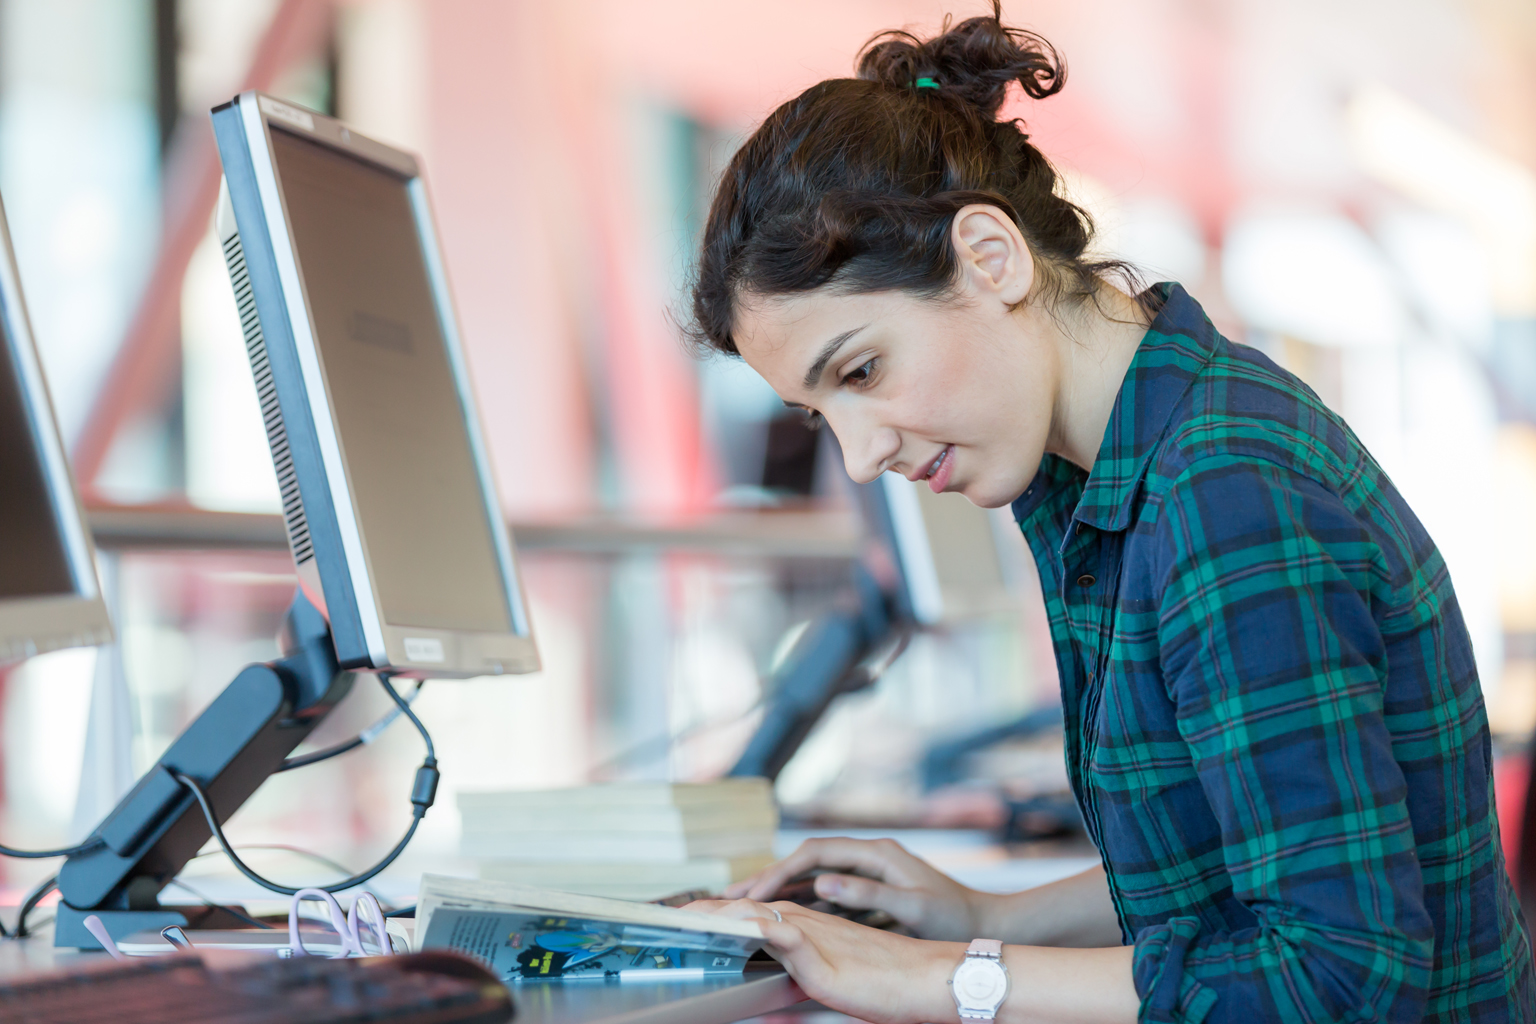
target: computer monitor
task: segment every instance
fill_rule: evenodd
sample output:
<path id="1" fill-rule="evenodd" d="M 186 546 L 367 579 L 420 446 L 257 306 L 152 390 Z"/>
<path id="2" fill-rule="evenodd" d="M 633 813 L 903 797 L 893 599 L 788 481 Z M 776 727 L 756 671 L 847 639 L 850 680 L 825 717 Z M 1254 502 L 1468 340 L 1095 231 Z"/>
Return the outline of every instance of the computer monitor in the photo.
<path id="1" fill-rule="evenodd" d="M 236 294 L 281 489 L 290 544 L 305 592 L 327 614 L 342 667 L 384 669 L 407 676 L 458 677 L 536 670 L 538 659 L 515 566 L 512 542 L 497 499 L 421 171 L 414 156 L 358 135 L 334 120 L 251 91 L 212 112 L 228 190 L 217 225 Z"/>
<path id="2" fill-rule="evenodd" d="M 283 512 L 300 586 L 284 627 L 283 658 L 245 668 L 167 750 L 60 870 L 55 943 L 70 946 L 95 946 L 84 920 L 94 914 L 112 936 L 186 922 L 179 910 L 158 905 L 157 895 L 212 834 L 190 784 L 209 798 L 207 815 L 226 821 L 269 775 L 314 759 L 285 760 L 352 685 L 351 669 L 412 678 L 456 678 L 536 670 L 538 660 L 508 534 L 497 502 L 420 171 L 413 157 L 354 134 L 332 119 L 248 92 L 212 112 L 227 184 L 217 222 L 281 490 Z M 436 764 L 429 756 L 412 789 L 413 825 L 376 871 L 403 849 L 436 791 Z"/>
<path id="3" fill-rule="evenodd" d="M 65 454 L 30 327 L 4 212 L 0 205 L 0 490 L 4 496 L 0 501 L 0 664 L 59 648 L 110 642 L 113 633 L 96 574 L 93 547 Z"/>
<path id="4" fill-rule="evenodd" d="M 900 572 L 898 605 L 919 625 L 930 627 L 1017 607 L 1010 581 L 1014 564 L 1027 555 L 1021 535 L 1008 512 L 979 508 L 959 494 L 936 495 L 924 482 L 911 482 L 897 473 L 888 472 L 860 489 L 867 532 L 885 543 Z"/>

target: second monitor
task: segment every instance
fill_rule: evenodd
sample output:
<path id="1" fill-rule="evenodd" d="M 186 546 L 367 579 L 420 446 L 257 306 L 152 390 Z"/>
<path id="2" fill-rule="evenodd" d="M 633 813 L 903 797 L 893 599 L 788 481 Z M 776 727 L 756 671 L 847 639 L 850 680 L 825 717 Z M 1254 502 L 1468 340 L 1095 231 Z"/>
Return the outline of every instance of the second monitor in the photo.
<path id="1" fill-rule="evenodd" d="M 98 582 L 91 541 L 57 427 L 41 363 L 33 339 L 3 208 L 0 208 L 0 476 L 5 492 L 0 501 L 0 664 L 56 648 L 107 642 L 113 633 Z"/>

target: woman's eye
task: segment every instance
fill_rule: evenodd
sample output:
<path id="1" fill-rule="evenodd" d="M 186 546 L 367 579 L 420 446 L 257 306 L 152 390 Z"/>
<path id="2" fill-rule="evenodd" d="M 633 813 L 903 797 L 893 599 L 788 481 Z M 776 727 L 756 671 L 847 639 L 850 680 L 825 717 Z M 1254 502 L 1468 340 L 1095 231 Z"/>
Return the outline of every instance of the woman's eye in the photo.
<path id="1" fill-rule="evenodd" d="M 847 374 L 842 379 L 842 383 L 857 386 L 867 384 L 872 377 L 877 364 L 877 359 L 872 358 Z"/>
<path id="2" fill-rule="evenodd" d="M 803 422 L 806 428 L 812 430 L 819 430 L 825 422 L 824 418 L 820 413 L 813 410 L 806 410 Z"/>

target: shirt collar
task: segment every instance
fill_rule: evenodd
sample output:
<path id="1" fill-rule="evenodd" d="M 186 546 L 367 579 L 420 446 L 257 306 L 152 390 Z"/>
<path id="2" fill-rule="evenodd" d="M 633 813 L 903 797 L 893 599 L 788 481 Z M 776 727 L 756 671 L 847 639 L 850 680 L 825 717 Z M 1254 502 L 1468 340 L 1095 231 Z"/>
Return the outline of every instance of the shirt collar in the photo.
<path id="1" fill-rule="evenodd" d="M 1164 302 L 1137 349 L 1115 402 L 1101 447 L 1073 518 L 1101 530 L 1116 531 L 1129 527 L 1135 494 L 1176 407 L 1213 354 L 1220 337 L 1198 303 L 1177 283 L 1164 282 L 1153 287 Z"/>
<path id="2" fill-rule="evenodd" d="M 1166 282 L 1152 286 L 1163 305 L 1138 346 L 1116 399 L 1094 467 L 1085 484 L 1073 518 L 1105 532 L 1123 530 L 1130 524 L 1135 495 L 1154 451 L 1164 435 L 1175 408 L 1213 354 L 1221 338 L 1197 302 L 1179 284 Z M 1042 464 L 1041 474 L 1014 504 L 1015 515 L 1021 522 L 1060 481 L 1069 466 L 1065 461 L 1048 455 Z M 1070 467 L 1080 479 L 1082 470 Z"/>

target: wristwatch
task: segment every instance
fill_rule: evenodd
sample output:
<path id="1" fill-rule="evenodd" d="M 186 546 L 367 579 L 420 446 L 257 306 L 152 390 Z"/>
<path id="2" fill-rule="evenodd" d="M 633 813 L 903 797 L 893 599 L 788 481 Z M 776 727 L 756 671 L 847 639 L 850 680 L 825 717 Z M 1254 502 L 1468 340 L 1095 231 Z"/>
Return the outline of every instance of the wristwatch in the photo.
<path id="1" fill-rule="evenodd" d="M 997 940 L 979 939 L 972 940 L 965 957 L 955 971 L 949 983 L 962 1020 L 992 1022 L 1009 992 L 1010 980 L 1006 966 L 1001 961 L 1002 943 Z"/>

